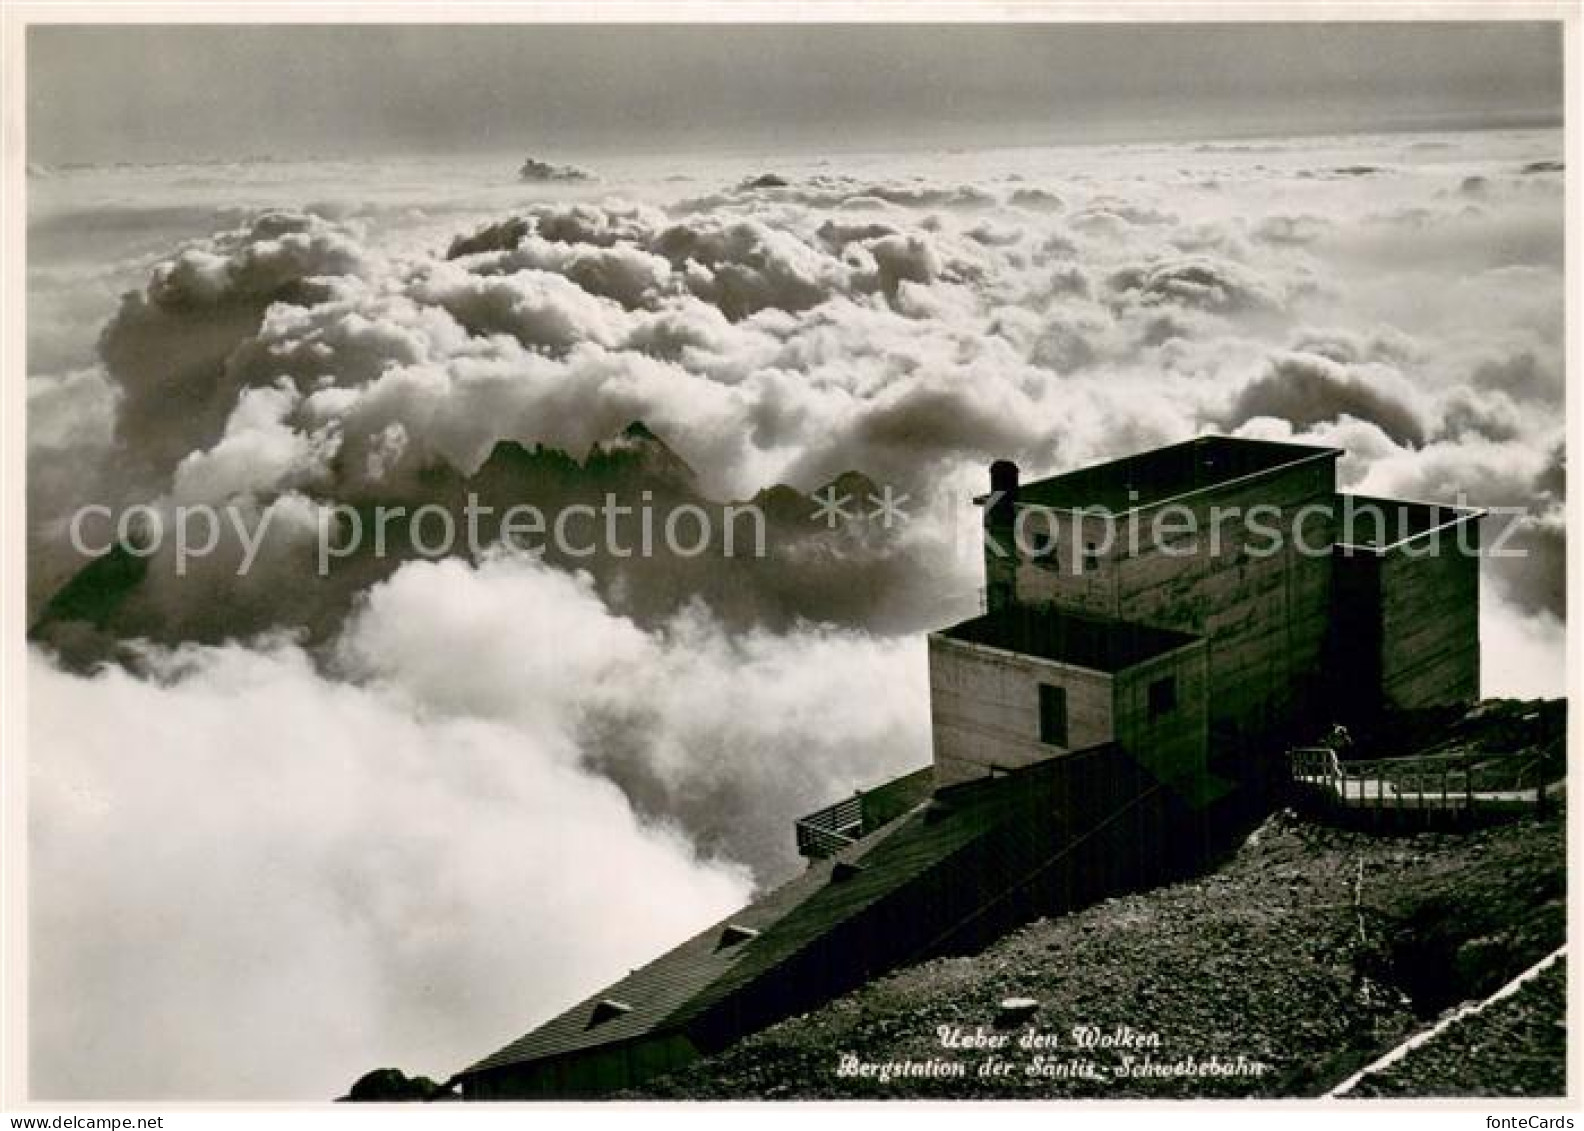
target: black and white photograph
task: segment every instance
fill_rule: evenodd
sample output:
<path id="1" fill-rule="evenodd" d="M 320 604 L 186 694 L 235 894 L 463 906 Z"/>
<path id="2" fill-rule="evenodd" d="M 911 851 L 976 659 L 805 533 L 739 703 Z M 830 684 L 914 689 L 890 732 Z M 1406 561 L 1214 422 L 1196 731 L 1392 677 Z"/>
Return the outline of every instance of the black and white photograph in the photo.
<path id="1" fill-rule="evenodd" d="M 874 5 L 302 9 L 36 6 L 6 12 L 5 1107 L 163 1128 L 207 1107 L 301 1111 L 515 1103 L 640 1117 L 684 1104 L 913 1101 L 888 1113 L 999 1100 L 1088 1122 L 1215 1101 L 1303 1101 L 1349 1117 L 1422 1100 L 1572 1127 L 1567 955 L 1568 532 L 1570 89 L 1578 16 L 1568 5 L 1436 6 L 982 10 Z"/>

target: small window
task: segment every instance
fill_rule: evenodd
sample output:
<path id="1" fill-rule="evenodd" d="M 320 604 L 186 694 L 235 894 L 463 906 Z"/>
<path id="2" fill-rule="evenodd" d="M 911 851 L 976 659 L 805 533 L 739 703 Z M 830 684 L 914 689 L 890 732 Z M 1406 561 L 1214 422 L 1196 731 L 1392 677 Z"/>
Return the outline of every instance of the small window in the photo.
<path id="1" fill-rule="evenodd" d="M 1040 683 L 1039 688 L 1039 713 L 1040 739 L 1042 743 L 1064 747 L 1068 745 L 1068 727 L 1067 704 L 1065 688 Z"/>
<path id="2" fill-rule="evenodd" d="M 759 933 L 756 929 L 751 928 L 735 923 L 730 923 L 723 929 L 716 949 L 720 950 L 739 945 L 757 937 Z"/>
<path id="3" fill-rule="evenodd" d="M 1177 703 L 1177 693 L 1175 677 L 1169 676 L 1153 681 L 1149 687 L 1149 714 L 1152 719 L 1166 715 L 1175 710 Z"/>
<path id="4" fill-rule="evenodd" d="M 1082 570 L 1086 573 L 1100 569 L 1101 554 L 1093 543 L 1086 543 L 1083 553 L 1082 562 Z"/>
<path id="5" fill-rule="evenodd" d="M 1058 563 L 1060 546 L 1058 529 L 1052 524 L 1042 523 L 1021 523 L 1014 533 L 1017 551 L 1031 562 L 1049 567 Z"/>

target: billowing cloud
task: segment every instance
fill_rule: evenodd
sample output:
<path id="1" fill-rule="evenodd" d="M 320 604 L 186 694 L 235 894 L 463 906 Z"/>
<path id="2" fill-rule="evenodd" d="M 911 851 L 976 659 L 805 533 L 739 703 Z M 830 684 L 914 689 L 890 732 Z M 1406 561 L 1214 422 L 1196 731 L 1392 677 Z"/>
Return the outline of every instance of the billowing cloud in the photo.
<path id="1" fill-rule="evenodd" d="M 886 179 L 807 166 L 716 177 L 722 189 L 682 199 L 666 184 L 611 183 L 603 196 L 547 187 L 508 208 L 426 212 L 409 204 L 208 212 L 238 218 L 154 261 L 103 330 L 97 364 L 58 376 L 38 372 L 32 439 L 35 607 L 77 560 L 61 543 L 74 503 L 232 499 L 251 513 L 293 514 L 270 561 L 283 572 L 248 594 L 248 632 L 270 625 L 269 591 L 313 606 L 312 587 L 289 584 L 312 507 L 342 502 L 422 502 L 480 468 L 501 440 L 559 448 L 575 461 L 637 419 L 648 423 L 697 473 L 698 490 L 714 498 L 748 498 L 776 482 L 809 491 L 852 469 L 919 498 L 942 483 L 981 483 L 987 459 L 1011 455 L 1033 476 L 1215 426 L 1324 432 L 1352 442 L 1344 473 L 1425 486 L 1467 446 L 1548 452 L 1559 443 L 1562 341 L 1556 180 L 1513 172 L 1546 156 L 1540 136 L 1483 141 L 1445 169 L 1422 165 L 1410 141 L 1349 149 L 1332 144 L 1107 151 L 1108 166 L 1062 164 L 963 177 L 960 161 Z M 873 556 L 830 554 L 820 585 L 775 583 L 764 570 L 738 595 L 735 617 L 759 607 L 782 625 L 793 593 L 811 618 L 851 623 L 839 592 L 873 581 Z M 237 604 L 204 584 L 222 569 L 166 584 L 142 625 L 222 630 Z M 885 576 L 897 622 L 927 628 L 935 612 L 922 596 L 937 567 L 904 555 Z M 595 570 L 608 596 L 634 594 L 631 571 Z M 1538 545 L 1560 540 L 1560 508 L 1533 529 Z M 954 542 L 955 530 L 910 531 L 913 547 Z M 1472 174 L 1489 178 L 1477 210 L 1457 189 Z M 678 610 L 635 602 L 650 629 Z M 164 212 L 190 226 L 203 210 L 175 202 Z M 1410 217 L 1415 255 L 1393 242 Z M 45 207 L 41 224 L 56 233 L 64 221 Z M 953 566 L 952 584 L 972 584 L 971 569 Z"/>
<path id="2" fill-rule="evenodd" d="M 699 860 L 682 836 L 640 822 L 612 784 L 578 767 L 551 737 L 472 719 L 435 719 L 397 693 L 323 679 L 292 645 L 150 653 L 141 676 L 111 668 L 90 679 L 66 675 L 35 654 L 29 672 L 32 743 L 49 755 L 34 764 L 30 796 L 35 938 L 31 979 L 31 1092 L 40 1099 L 329 1099 L 372 1065 L 400 1062 L 444 1077 L 494 1036 L 502 1038 L 722 914 L 746 894 L 744 876 L 729 865 Z"/>
<path id="3" fill-rule="evenodd" d="M 36 652 L 30 662 L 31 744 L 43 753 L 32 774 L 33 928 L 42 938 L 32 982 L 34 1091 L 44 1097 L 328 1098 L 368 1066 L 393 1062 L 445 1076 L 493 1039 L 506 1037 L 735 906 L 748 892 L 744 859 L 779 877 L 792 865 L 790 816 L 928 758 L 922 647 L 821 630 L 730 637 L 695 607 L 655 634 L 609 612 L 587 582 L 522 557 L 498 557 L 475 569 L 455 562 L 409 565 L 372 591 L 324 670 L 292 642 L 145 650 L 133 668 L 69 676 Z"/>
<path id="4" fill-rule="evenodd" d="M 1262 219 L 1254 227 L 1252 234 L 1254 239 L 1273 244 L 1303 246 L 1313 243 L 1324 236 L 1332 225 L 1325 217 L 1311 214 L 1273 214 Z"/>
<path id="5" fill-rule="evenodd" d="M 1362 485 L 1365 491 L 1421 499 L 1462 500 L 1471 505 L 1496 509 L 1483 525 L 1484 542 L 1488 555 L 1485 572 L 1509 605 L 1528 613 L 1546 613 L 1560 621 L 1566 613 L 1565 459 L 1561 446 L 1538 450 L 1524 442 L 1473 435 L 1431 445 L 1416 455 L 1400 453 L 1375 461 Z"/>
<path id="6" fill-rule="evenodd" d="M 1420 446 L 1426 439 L 1427 426 L 1414 402 L 1413 388 L 1395 371 L 1384 365 L 1345 365 L 1315 354 L 1285 353 L 1272 357 L 1264 373 L 1239 391 L 1228 413 L 1227 422 L 1232 428 L 1254 417 L 1277 417 L 1300 427 L 1351 417 L 1376 424 L 1392 439 L 1402 444 Z"/>
<path id="7" fill-rule="evenodd" d="M 340 645 L 343 662 L 353 673 L 398 685 L 433 712 L 506 721 L 528 733 L 545 726 L 568 736 L 586 761 L 620 784 L 642 812 L 682 825 L 707 849 L 753 864 L 771 877 L 793 860 L 786 816 L 928 759 L 927 704 L 922 647 L 813 627 L 788 634 L 725 634 L 706 609 L 694 603 L 652 634 L 608 611 L 586 579 L 513 558 L 495 558 L 473 568 L 455 561 L 410 564 L 370 593 L 366 609 L 353 619 Z M 807 723 L 791 731 L 784 725 L 789 712 Z"/>
<path id="8" fill-rule="evenodd" d="M 59 375 L 31 375 L 27 382 L 28 464 L 27 499 L 33 530 L 29 543 L 28 604 L 34 610 L 82 563 L 66 544 L 65 521 L 73 509 L 86 501 L 116 496 L 107 465 L 113 444 L 119 390 L 100 367 L 91 367 Z"/>
<path id="9" fill-rule="evenodd" d="M 131 466 L 154 477 L 217 434 L 244 382 L 224 367 L 229 353 L 255 333 L 266 310 L 276 301 L 305 307 L 334 296 L 338 280 L 370 269 L 366 257 L 353 235 L 308 213 L 268 212 L 244 228 L 226 232 L 158 264 L 143 290 L 129 293 L 101 336 L 100 351 L 122 394 L 117 433 Z"/>
<path id="10" fill-rule="evenodd" d="M 1559 661 L 1566 649 L 1566 627 L 1562 620 L 1549 613 L 1530 614 L 1522 607 L 1506 600 L 1500 591 L 1487 585 L 1481 592 L 1480 629 L 1483 662 L 1482 689 L 1486 695 L 1526 699 L 1559 697 L 1567 694 L 1568 686 L 1566 665 Z"/>

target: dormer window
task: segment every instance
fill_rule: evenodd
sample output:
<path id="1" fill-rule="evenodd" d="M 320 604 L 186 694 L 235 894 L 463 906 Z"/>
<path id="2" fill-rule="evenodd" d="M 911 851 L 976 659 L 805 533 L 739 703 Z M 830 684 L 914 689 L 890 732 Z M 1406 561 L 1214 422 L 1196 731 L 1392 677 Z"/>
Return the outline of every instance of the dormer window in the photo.
<path id="1" fill-rule="evenodd" d="M 758 937 L 759 932 L 752 928 L 733 923 L 728 925 L 723 929 L 716 950 L 725 949 L 739 945 L 752 939 Z"/>
<path id="2" fill-rule="evenodd" d="M 632 1006 L 625 1002 L 614 999 L 606 998 L 597 1002 L 591 1013 L 588 1027 L 593 1028 L 628 1013 L 632 1012 Z"/>

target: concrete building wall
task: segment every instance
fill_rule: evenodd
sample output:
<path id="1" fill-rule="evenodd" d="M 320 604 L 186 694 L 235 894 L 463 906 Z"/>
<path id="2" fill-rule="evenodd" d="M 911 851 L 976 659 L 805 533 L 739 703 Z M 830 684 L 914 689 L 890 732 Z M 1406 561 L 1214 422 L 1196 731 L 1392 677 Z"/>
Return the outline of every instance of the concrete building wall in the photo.
<path id="1" fill-rule="evenodd" d="M 1383 709 L 1409 709 L 1471 702 L 1480 696 L 1478 516 L 1466 514 L 1443 528 L 1381 548 L 1338 546 L 1332 559 L 1335 572 L 1333 638 L 1326 660 L 1338 698 L 1337 717 L 1365 723 Z M 1424 510 L 1425 504 L 1401 504 Z"/>
<path id="2" fill-rule="evenodd" d="M 1102 618 L 1119 619 L 1116 564 L 1122 552 L 1121 546 L 1106 550 L 1107 538 L 1120 537 L 1104 516 L 1026 508 L 1020 512 L 1012 545 L 1018 552 L 1014 567 L 1016 599 L 1027 604 L 1052 604 L 1062 610 Z M 986 574 L 993 568 L 1005 572 L 1006 564 L 999 559 L 992 565 L 987 547 Z M 1093 555 L 1085 553 L 1091 545 L 1096 549 Z"/>
<path id="3" fill-rule="evenodd" d="M 1335 698 L 1332 713 L 1334 721 L 1357 724 L 1366 722 L 1378 712 L 1381 702 L 1380 558 L 1375 552 L 1338 545 L 1333 552 L 1333 607 L 1331 631 L 1325 655 L 1327 682 Z"/>
<path id="4" fill-rule="evenodd" d="M 1334 458 L 1321 458 L 1201 492 L 1115 520 L 1116 538 L 1109 550 L 1074 572 L 1071 546 L 1090 542 L 1104 549 L 1103 518 L 1054 512 L 1058 551 L 1052 560 L 1020 560 L 1017 577 L 1018 598 L 1025 603 L 1052 603 L 1060 608 L 1201 634 L 1207 638 L 1208 675 L 1217 692 L 1209 704 L 1210 723 L 1218 732 L 1258 739 L 1315 713 L 1330 609 L 1331 567 L 1328 549 L 1334 537 Z M 1159 522 L 1155 517 L 1166 505 L 1181 508 Z M 1314 552 L 1303 553 L 1296 536 Z"/>
<path id="5" fill-rule="evenodd" d="M 1207 654 L 1203 641 L 1122 670 L 1114 676 L 1113 705 L 1117 741 L 1136 761 L 1164 782 L 1179 782 L 1200 777 L 1206 769 L 1209 688 Z M 1157 712 L 1151 703 L 1151 687 L 1168 678 L 1173 683 L 1174 705 L 1169 711 Z"/>
<path id="6" fill-rule="evenodd" d="M 1448 537 L 1418 539 L 1382 552 L 1380 564 L 1380 673 L 1382 700 L 1387 707 L 1402 709 L 1471 702 L 1479 697 L 1480 656 L 1478 635 L 1479 585 L 1477 553 L 1461 551 L 1448 531 Z"/>
<path id="7" fill-rule="evenodd" d="M 1110 742 L 1114 736 L 1111 675 L 1101 672 L 933 634 L 929 638 L 932 731 L 937 787 L 985 776 L 994 769 L 1014 769 L 1057 754 Z M 1065 689 L 1068 741 L 1061 747 L 1040 740 L 1040 687 L 1041 683 Z"/>

